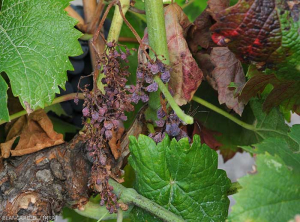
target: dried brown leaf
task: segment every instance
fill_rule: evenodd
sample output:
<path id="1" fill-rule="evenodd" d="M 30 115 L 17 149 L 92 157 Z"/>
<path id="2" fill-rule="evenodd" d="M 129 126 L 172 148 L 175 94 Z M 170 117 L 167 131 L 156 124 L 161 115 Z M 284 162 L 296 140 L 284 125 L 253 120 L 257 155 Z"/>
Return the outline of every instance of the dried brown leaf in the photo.
<path id="1" fill-rule="evenodd" d="M 172 4 L 165 8 L 165 19 L 166 29 L 168 30 L 167 35 L 168 46 L 169 52 L 172 71 L 171 72 L 170 86 L 174 93 L 174 97 L 176 101 L 179 105 L 183 105 L 192 99 L 193 95 L 200 85 L 202 81 L 203 74 L 192 55 L 190 51 L 187 43 L 185 39 L 187 30 L 191 24 L 188 19 L 188 18 L 177 4 Z"/>
<path id="2" fill-rule="evenodd" d="M 194 127 L 191 137 L 192 139 L 195 134 L 200 135 L 201 141 L 201 143 L 205 143 L 207 145 L 212 149 L 217 150 L 222 146 L 222 143 L 218 142 L 216 138 L 214 137 L 222 135 L 221 134 L 221 133 L 211 130 L 207 128 L 197 120 L 195 120 Z"/>
<path id="3" fill-rule="evenodd" d="M 213 47 L 217 46 L 213 41 L 211 37 L 211 33 L 210 28 L 214 23 L 214 21 L 210 14 L 206 8 L 197 18 L 189 30 L 188 33 L 187 41 L 190 49 L 192 53 L 196 53 L 198 51 L 199 47 L 199 46 L 203 48 L 208 49 L 209 47 Z"/>
<path id="4" fill-rule="evenodd" d="M 121 139 L 125 131 L 123 124 L 121 125 L 123 126 L 119 125 L 117 131 L 113 130 L 112 131 L 112 137 L 109 142 L 109 145 L 113 155 L 115 159 L 118 159 L 120 157 L 122 149 L 121 144 Z"/>
<path id="5" fill-rule="evenodd" d="M 7 157 L 7 152 L 10 152 L 12 156 L 20 156 L 32 153 L 51 146 L 58 145 L 64 143 L 63 136 L 64 135 L 56 133 L 53 129 L 53 126 L 51 121 L 43 110 L 39 110 L 34 112 L 28 116 L 24 116 L 19 119 L 14 123 L 9 132 L 5 143 L 1 144 L 2 157 L 5 152 L 5 157 Z M 21 137 L 18 144 L 17 144 L 16 148 L 12 150 L 12 146 L 17 136 Z"/>
<path id="6" fill-rule="evenodd" d="M 217 47 L 212 50 L 210 55 L 212 63 L 214 64 L 215 68 L 212 73 L 211 78 L 212 79 L 208 79 L 209 83 L 218 91 L 218 97 L 220 104 L 225 104 L 229 109 L 233 109 L 237 114 L 241 115 L 244 109 L 245 104 L 243 101 L 239 101 L 235 94 L 235 90 L 229 88 L 230 83 L 234 83 L 238 88 L 242 87 L 246 81 L 242 66 L 240 62 L 230 50 L 226 47 Z"/>
<path id="7" fill-rule="evenodd" d="M 243 88 L 240 97 L 239 95 L 239 99 L 245 103 L 249 101 L 251 97 L 255 97 L 263 91 L 268 84 L 273 85 L 273 88 L 266 98 L 263 105 L 263 111 L 269 112 L 272 108 L 277 106 L 282 105 L 288 110 L 291 110 L 296 113 L 300 114 L 300 81 L 288 80 L 283 79 L 279 79 L 273 74 L 268 75 L 264 74 L 259 75 L 255 75 L 247 82 Z"/>
<path id="8" fill-rule="evenodd" d="M 208 0 L 207 5 L 208 3 L 209 10 L 212 14 L 213 15 L 214 15 L 223 10 L 230 6 L 230 0 Z"/>

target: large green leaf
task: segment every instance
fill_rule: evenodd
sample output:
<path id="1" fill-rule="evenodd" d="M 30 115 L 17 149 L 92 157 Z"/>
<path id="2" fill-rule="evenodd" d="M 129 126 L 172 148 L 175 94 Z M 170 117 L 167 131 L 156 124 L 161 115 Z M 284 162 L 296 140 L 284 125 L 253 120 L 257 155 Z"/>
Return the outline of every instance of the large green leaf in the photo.
<path id="1" fill-rule="evenodd" d="M 223 170 L 217 169 L 218 158 L 217 153 L 205 144 L 201 145 L 199 136 L 195 136 L 191 147 L 186 137 L 177 142 L 174 138 L 171 142 L 167 136 L 162 142 L 157 144 L 150 138 L 141 134 L 138 139 L 130 137 L 130 148 L 131 154 L 129 161 L 136 173 L 136 190 L 141 194 L 183 218 L 187 221 L 224 221 L 228 213 L 229 201 L 227 197 L 227 192 L 230 186 L 230 181 Z M 136 221 L 160 221 L 144 213 L 135 214 Z"/>
<path id="2" fill-rule="evenodd" d="M 299 190 L 300 186 L 300 155 L 299 150 L 296 152 L 291 150 L 289 146 L 284 139 L 274 138 L 269 138 L 255 146 L 257 154 L 257 173 L 253 175 L 248 175 L 241 179 L 239 181 L 243 188 L 238 194 L 234 195 L 236 202 L 228 221 L 233 221 L 270 222 L 268 221 L 281 222 L 288 221 L 297 214 L 299 214 L 300 198 L 300 194 Z M 293 137 L 296 133 L 299 137 L 300 131 L 300 126 L 295 126 L 289 136 Z"/>
<path id="3" fill-rule="evenodd" d="M 77 40 L 82 34 L 74 28 L 76 21 L 72 18 L 68 16 L 64 9 L 69 5 L 69 0 L 32 0 L 28 1 L 18 0 L 2 0 L 0 15 L 0 72 L 5 72 L 9 78 L 13 94 L 19 98 L 24 108 L 29 112 L 39 107 L 43 108 L 46 104 L 50 104 L 54 98 L 55 94 L 59 92 L 58 86 L 64 87 L 65 82 L 67 78 L 66 71 L 74 69 L 67 56 L 78 56 L 82 51 L 79 43 Z M 0 107 L 6 107 L 6 103 L 1 101 Z M 1 87 L 1 92 L 5 89 Z"/>

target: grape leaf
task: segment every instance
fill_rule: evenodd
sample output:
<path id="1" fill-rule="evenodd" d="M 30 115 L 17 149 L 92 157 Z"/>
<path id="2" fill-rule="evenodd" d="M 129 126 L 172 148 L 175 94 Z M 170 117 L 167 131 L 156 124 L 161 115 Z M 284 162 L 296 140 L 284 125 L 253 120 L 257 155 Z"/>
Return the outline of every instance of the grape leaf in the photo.
<path id="1" fill-rule="evenodd" d="M 135 188 L 141 194 L 183 218 L 187 221 L 224 221 L 228 213 L 229 201 L 227 197 L 227 192 L 230 186 L 230 181 L 223 170 L 217 170 L 217 164 L 218 160 L 217 153 L 205 144 L 201 145 L 199 136 L 194 136 L 193 143 L 190 147 L 187 137 L 177 142 L 174 138 L 171 142 L 167 136 L 162 142 L 157 144 L 150 138 L 141 134 L 137 141 L 135 137 L 130 138 L 130 146 L 131 155 L 129 158 L 129 162 L 136 172 L 136 183 Z M 137 221 L 145 221 L 144 214 L 136 214 Z M 146 221 L 159 221 L 148 215 Z"/>
<path id="2" fill-rule="evenodd" d="M 299 13 L 299 1 L 269 0 L 265 1 L 261 0 L 240 0 L 237 4 L 213 15 L 218 22 L 211 28 L 214 42 L 220 45 L 226 45 L 244 62 L 254 64 L 260 70 L 264 70 L 263 76 L 257 76 L 252 80 L 247 83 L 241 97 L 241 101 L 247 101 L 251 95 L 263 90 L 263 87 L 269 83 L 274 86 L 264 105 L 264 111 L 270 111 L 274 106 L 283 105 L 296 112 L 299 112 L 300 108 L 299 88 L 300 84 L 300 70 L 299 66 L 300 52 L 300 39 L 299 30 L 300 26 Z"/>
<path id="3" fill-rule="evenodd" d="M 9 78 L 14 95 L 20 99 L 22 105 L 29 113 L 38 107 L 43 108 L 45 104 L 50 104 L 54 98 L 55 93 L 59 93 L 58 86 L 64 87 L 64 84 L 67 78 L 66 71 L 74 69 L 67 56 L 78 56 L 82 51 L 79 43 L 77 40 L 82 34 L 74 28 L 76 21 L 72 18 L 68 16 L 64 9 L 69 5 L 69 0 L 47 0 L 43 1 L 35 0 L 28 1 L 14 0 L 2 0 L 0 16 L 0 72 L 5 72 Z M 1 101 L 0 107 L 6 107 L 6 103 Z"/>
<path id="4" fill-rule="evenodd" d="M 223 10 L 227 8 L 230 4 L 230 0 L 208 0 L 207 5 L 208 3 L 209 9 L 209 10 L 212 14 L 213 15 L 214 15 Z"/>
<path id="5" fill-rule="evenodd" d="M 257 173 L 254 175 L 248 175 L 240 179 L 239 181 L 243 188 L 238 194 L 234 195 L 236 202 L 229 217 L 229 221 L 274 221 L 274 217 L 278 221 L 287 221 L 298 213 L 299 213 L 300 199 L 299 186 L 300 188 L 300 155 L 299 150 L 294 153 L 283 139 L 275 138 L 269 138 L 259 144 L 255 145 L 257 156 Z M 292 137 L 300 134 L 300 126 L 292 127 L 292 133 L 289 133 Z"/>
<path id="6" fill-rule="evenodd" d="M 7 95 L 7 91 L 8 87 L 4 79 L 0 76 L 0 120 L 9 121 L 9 115 L 8 110 L 6 106 L 1 104 L 7 104 L 7 99 L 8 99 Z"/>
<path id="7" fill-rule="evenodd" d="M 176 4 L 172 4 L 165 8 L 165 21 L 166 29 L 168 30 L 167 35 L 168 46 L 171 64 L 171 78 L 169 83 L 174 93 L 174 97 L 176 101 L 179 105 L 183 105 L 192 99 L 193 95 L 200 85 L 202 81 L 203 73 L 199 68 L 188 47 L 187 43 L 185 39 L 187 29 L 191 24 L 186 16 L 180 7 Z"/>
<path id="8" fill-rule="evenodd" d="M 253 147 L 244 147 L 242 148 L 250 152 L 258 154 L 263 154 L 266 152 L 274 156 L 277 155 L 284 161 L 286 165 L 290 167 L 294 171 L 300 174 L 300 142 L 299 138 L 300 132 L 300 125 L 294 125 L 291 129 L 291 133 L 288 133 L 289 137 L 293 139 L 298 145 L 298 147 L 293 146 L 292 148 L 284 139 L 273 137 L 268 138 L 264 140 L 260 143 L 252 146 Z"/>
<path id="9" fill-rule="evenodd" d="M 269 137 L 276 137 L 284 139 L 292 149 L 297 150 L 299 146 L 295 139 L 291 137 L 289 133 L 290 129 L 285 123 L 283 115 L 277 108 L 273 108 L 269 113 L 265 113 L 262 111 L 263 103 L 263 99 L 252 99 L 249 105 L 246 106 L 244 111 L 242 117 L 234 116 L 244 122 L 253 125 L 253 130 L 249 130 L 242 127 L 221 115 L 201 106 L 199 108 L 200 112 L 195 115 L 195 119 L 198 119 L 208 129 L 222 133 L 219 135 L 214 136 L 222 145 L 218 147 L 225 160 L 234 156 L 233 153 L 239 151 L 239 147 L 245 146 L 258 143 Z M 202 84 L 196 95 L 200 96 L 206 100 L 224 110 L 224 106 L 220 106 L 216 98 L 212 98 L 213 93 L 212 89 L 207 86 L 207 84 Z"/>
<path id="10" fill-rule="evenodd" d="M 250 98 L 255 96 L 259 94 L 264 91 L 264 90 L 268 84 L 272 84 L 273 88 L 266 98 L 263 105 L 263 111 L 269 112 L 272 108 L 277 106 L 282 105 L 288 110 L 292 110 L 293 112 L 300 113 L 300 81 L 287 80 L 283 79 L 279 79 L 273 74 L 266 75 L 268 74 L 263 74 L 253 76 L 244 86 L 238 100 L 244 101 L 246 104 L 250 99 Z"/>
<path id="11" fill-rule="evenodd" d="M 238 86 L 241 86 L 245 84 L 245 76 L 240 61 L 236 59 L 233 53 L 226 47 L 214 47 L 210 55 L 210 58 L 215 67 L 211 74 L 211 78 L 207 78 L 209 82 L 218 92 L 218 97 L 220 104 L 225 103 L 229 109 L 233 109 L 237 114 L 242 115 L 243 110 L 245 105 L 244 102 L 239 101 L 237 96 L 235 94 L 235 90 L 229 88 L 229 84 L 233 83 Z"/>
<path id="12" fill-rule="evenodd" d="M 290 8 L 285 0 L 240 0 L 237 4 L 220 12 L 215 15 L 217 22 L 212 28 L 214 41 L 221 45 L 228 43 L 228 47 L 244 62 L 254 62 L 260 68 L 269 68 L 277 71 L 277 75 L 289 79 L 300 79 L 299 71 L 300 47 L 300 38 L 298 32 L 300 25 L 299 17 L 294 14 L 298 11 L 297 6 Z M 295 3 L 297 5 L 296 1 L 290 1 Z"/>

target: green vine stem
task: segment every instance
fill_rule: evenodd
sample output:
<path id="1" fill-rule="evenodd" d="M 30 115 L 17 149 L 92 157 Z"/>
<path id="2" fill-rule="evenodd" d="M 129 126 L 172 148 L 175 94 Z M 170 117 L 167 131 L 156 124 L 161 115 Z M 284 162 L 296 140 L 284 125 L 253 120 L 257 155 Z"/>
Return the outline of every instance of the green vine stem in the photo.
<path id="1" fill-rule="evenodd" d="M 167 222 L 183 222 L 184 220 L 161 206 L 152 201 L 137 193 L 134 189 L 130 188 L 126 188 L 122 185 L 111 179 L 110 179 L 108 183 L 114 187 L 114 191 L 119 197 L 120 195 L 120 200 L 126 204 L 133 204 L 149 212 Z"/>
<path id="2" fill-rule="evenodd" d="M 248 124 L 231 115 L 223 110 L 208 102 L 196 96 L 194 96 L 192 100 L 193 100 L 198 103 L 220 114 L 234 122 L 244 128 L 252 131 L 256 131 L 257 130 L 255 126 L 253 125 Z"/>
<path id="3" fill-rule="evenodd" d="M 125 187 L 112 179 L 110 179 L 109 184 L 114 187 L 114 191 L 119 197 L 121 202 L 129 205 L 128 210 L 124 211 L 118 211 L 118 213 L 109 214 L 109 213 L 105 206 L 101 206 L 95 203 L 89 202 L 85 205 L 83 210 L 75 209 L 77 213 L 83 216 L 99 220 L 109 220 L 116 219 L 117 221 L 121 221 L 121 218 L 128 218 L 130 213 L 133 208 L 133 205 L 137 206 L 149 212 L 165 221 L 170 222 L 180 222 L 185 221 L 176 215 L 169 211 L 152 201 L 137 193 L 134 189 Z M 232 195 L 238 192 L 243 187 L 237 182 L 233 182 L 227 193 L 227 196 Z"/>
<path id="4" fill-rule="evenodd" d="M 86 205 L 85 205 L 83 210 L 75 209 L 74 210 L 79 214 L 85 217 L 92 218 L 97 220 L 100 219 L 100 221 L 103 220 L 111 220 L 119 218 L 117 213 L 110 214 L 108 210 L 107 211 L 106 206 L 100 206 L 99 204 L 93 203 L 89 201 Z M 123 212 L 122 214 L 123 218 L 128 218 L 131 211 L 133 207 L 131 205 L 128 210 Z"/>
<path id="5" fill-rule="evenodd" d="M 145 8 L 147 23 L 149 42 L 150 47 L 155 51 L 157 55 L 163 55 L 162 62 L 168 65 L 169 65 L 169 53 L 167 45 L 167 39 L 166 35 L 165 22 L 163 5 L 163 1 L 161 0 L 145 0 Z M 150 55 L 154 56 L 152 51 L 150 51 Z"/>
<path id="6" fill-rule="evenodd" d="M 73 100 L 77 95 L 79 100 L 80 99 L 83 100 L 84 98 L 83 94 L 81 93 L 72 93 L 70 94 L 69 94 L 55 98 L 51 104 L 49 105 L 45 105 L 45 107 L 46 107 L 59 103 L 66 101 Z M 11 115 L 10 118 L 10 120 L 13 120 L 17 118 L 27 114 L 26 110 L 23 110 L 21 111 Z M 0 125 L 5 123 L 8 121 L 0 121 Z M 42 108 L 39 108 L 36 110 L 40 109 Z"/>
<path id="7" fill-rule="evenodd" d="M 161 91 L 164 95 L 170 105 L 179 118 L 187 124 L 193 124 L 193 118 L 190 116 L 185 114 L 177 104 L 167 88 L 160 78 L 161 77 L 155 76 L 154 79 L 157 83 Z"/>
<path id="8" fill-rule="evenodd" d="M 124 217 L 123 214 L 123 210 L 119 208 L 117 214 L 117 222 L 122 222 Z"/>

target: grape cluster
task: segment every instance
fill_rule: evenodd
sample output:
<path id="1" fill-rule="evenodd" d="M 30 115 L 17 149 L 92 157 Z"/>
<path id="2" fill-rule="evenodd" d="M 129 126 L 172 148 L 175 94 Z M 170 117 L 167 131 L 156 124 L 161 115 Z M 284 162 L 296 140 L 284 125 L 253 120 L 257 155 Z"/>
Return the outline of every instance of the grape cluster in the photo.
<path id="1" fill-rule="evenodd" d="M 90 74 L 93 72 L 91 61 L 89 48 L 88 41 L 78 40 L 82 48 L 83 53 L 78 56 L 69 58 L 74 68 L 74 71 L 67 71 L 68 79 L 65 85 L 66 90 L 60 89 L 60 93 L 56 96 L 61 96 L 73 93 L 78 91 L 78 87 L 82 89 L 87 87 L 90 91 L 93 87 L 93 78 Z M 66 115 L 61 115 L 55 111 L 49 112 L 48 114 L 56 118 L 59 118 L 65 122 L 75 125 L 79 129 L 83 127 L 82 116 L 83 100 L 79 100 L 77 104 L 73 101 L 67 101 L 60 103 L 60 105 Z M 107 37 L 110 26 L 111 23 L 109 19 L 106 19 L 104 25 L 104 36 Z M 82 6 L 77 6 L 71 5 L 75 10 L 77 12 L 84 18 L 84 12 Z M 67 133 L 65 140 L 69 140 L 75 136 Z"/>
<path id="2" fill-rule="evenodd" d="M 127 49 L 124 51 L 117 49 L 117 45 L 114 41 L 107 43 L 107 51 L 102 56 L 99 61 L 100 74 L 105 76 L 100 80 L 104 86 L 104 92 L 96 88 L 91 91 L 87 88 L 83 89 L 85 100 L 83 106 L 82 112 L 85 119 L 85 136 L 87 140 L 87 155 L 89 159 L 93 164 L 90 184 L 96 192 L 100 192 L 102 198 L 100 204 L 104 206 L 104 202 L 111 213 L 117 211 L 117 199 L 114 193 L 112 193 L 112 188 L 108 183 L 109 176 L 118 177 L 118 175 L 113 175 L 111 168 L 114 164 L 114 158 L 110 150 L 108 143 L 112 138 L 114 134 L 122 125 L 122 121 L 126 121 L 127 119 L 125 112 L 129 112 L 134 110 L 134 106 L 131 103 L 131 93 L 134 86 L 128 87 L 126 85 L 128 76 L 130 75 L 127 64 L 128 62 L 127 57 L 131 52 Z"/>
<path id="3" fill-rule="evenodd" d="M 157 143 L 162 141 L 166 134 L 172 138 L 176 138 L 176 140 L 180 140 L 181 138 L 188 137 L 187 133 L 182 129 L 181 130 L 182 122 L 174 112 L 175 111 L 171 111 L 168 115 L 167 113 L 169 112 L 165 111 L 162 107 L 157 110 L 157 117 L 159 119 L 155 122 L 156 126 L 160 129 L 154 133 L 149 134 L 149 138 L 150 137 Z"/>
<path id="4" fill-rule="evenodd" d="M 155 75 L 159 75 L 163 82 L 165 83 L 169 82 L 170 78 L 170 72 L 167 66 L 164 64 L 158 59 L 154 61 L 149 62 L 145 65 L 146 64 L 140 64 L 138 68 L 136 73 L 137 81 L 136 86 L 132 88 L 132 96 L 131 98 L 132 102 L 137 104 L 140 100 L 145 103 L 146 102 L 148 102 L 149 98 L 148 93 L 155 92 L 158 90 L 158 85 L 153 79 Z"/>
<path id="5" fill-rule="evenodd" d="M 170 68 L 157 58 L 154 62 L 152 61 L 145 64 L 140 64 L 136 73 L 137 79 L 137 85 L 132 95 L 132 102 L 137 103 L 140 99 L 144 102 L 148 102 L 148 95 L 144 92 L 154 92 L 158 90 L 158 85 L 153 79 L 155 75 L 159 75 L 163 83 L 168 83 L 170 79 Z M 182 122 L 170 107 L 168 110 L 165 105 L 158 109 L 157 114 L 158 120 L 154 123 L 158 128 L 156 132 L 148 135 L 157 143 L 161 142 L 165 135 L 166 134 L 173 138 L 180 139 L 187 136 L 186 132 L 181 129 Z M 169 90 L 172 95 L 172 90 L 169 89 Z M 162 100 L 164 97 L 162 94 Z"/>

